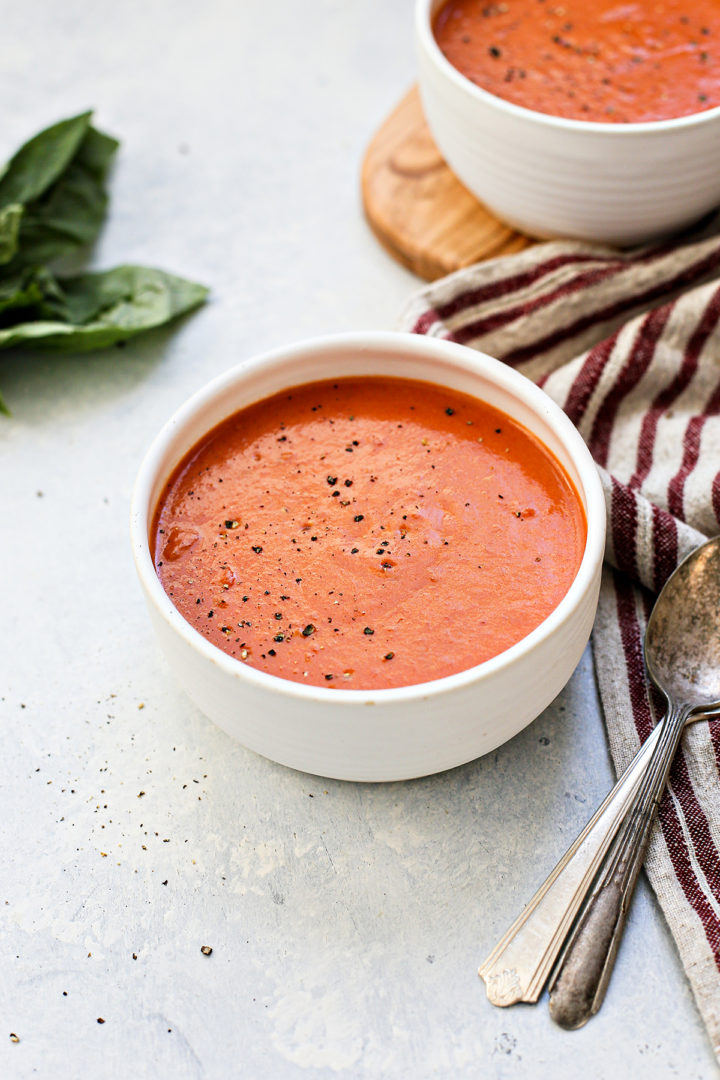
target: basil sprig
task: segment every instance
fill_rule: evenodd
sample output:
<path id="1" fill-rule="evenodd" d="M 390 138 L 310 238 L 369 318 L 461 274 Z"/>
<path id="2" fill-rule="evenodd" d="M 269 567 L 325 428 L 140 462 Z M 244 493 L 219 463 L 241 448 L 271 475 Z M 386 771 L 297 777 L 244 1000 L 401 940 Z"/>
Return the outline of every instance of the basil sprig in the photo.
<path id="1" fill-rule="evenodd" d="M 0 170 L 0 348 L 25 345 L 68 351 L 80 351 L 106 347 L 166 323 L 203 303 L 209 291 L 203 286 L 154 268 L 127 265 L 101 272 L 59 277 L 48 264 L 90 246 L 101 228 L 108 207 L 107 176 L 119 143 L 91 126 L 91 111 L 54 124 L 27 141 Z M 9 412 L 0 395 L 0 412 Z"/>

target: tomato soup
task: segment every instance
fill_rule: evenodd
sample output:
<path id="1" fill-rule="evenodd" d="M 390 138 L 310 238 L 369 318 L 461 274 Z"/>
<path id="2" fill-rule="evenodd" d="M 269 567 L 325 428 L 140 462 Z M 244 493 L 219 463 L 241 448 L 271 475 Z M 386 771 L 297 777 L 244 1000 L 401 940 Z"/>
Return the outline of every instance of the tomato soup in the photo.
<path id="1" fill-rule="evenodd" d="M 576 575 L 585 547 L 586 523 L 580 499 L 561 465 L 535 437 L 503 413 L 471 397 L 427 383 L 388 377 L 363 377 L 311 383 L 284 392 L 247 407 L 220 424 L 189 452 L 171 477 L 155 511 L 151 539 L 157 573 L 168 595 L 186 620 L 218 648 L 249 665 L 283 678 L 329 688 L 356 689 L 396 687 L 428 681 L 470 668 L 508 648 L 533 630 L 560 602 Z"/>
<path id="2" fill-rule="evenodd" d="M 434 33 L 440 49 L 452 65 L 479 86 L 504 99 L 533 110 L 574 119 L 618 123 L 655 121 L 689 115 L 720 105 L 720 0 L 696 0 L 691 4 L 670 0 L 648 3 L 625 3 L 615 0 L 504 0 L 498 4 L 481 0 L 447 0 L 434 19 Z"/>

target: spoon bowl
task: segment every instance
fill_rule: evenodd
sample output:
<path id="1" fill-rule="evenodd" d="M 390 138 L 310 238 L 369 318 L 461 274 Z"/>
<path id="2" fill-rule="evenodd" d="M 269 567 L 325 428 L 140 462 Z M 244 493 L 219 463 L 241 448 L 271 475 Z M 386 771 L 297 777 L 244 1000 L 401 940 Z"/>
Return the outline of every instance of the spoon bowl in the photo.
<path id="1" fill-rule="evenodd" d="M 716 711 L 720 706 L 720 535 L 699 547 L 685 559 L 667 581 L 653 609 L 647 626 L 644 649 L 646 666 L 651 679 L 671 702 L 693 706 L 693 710 Z"/>

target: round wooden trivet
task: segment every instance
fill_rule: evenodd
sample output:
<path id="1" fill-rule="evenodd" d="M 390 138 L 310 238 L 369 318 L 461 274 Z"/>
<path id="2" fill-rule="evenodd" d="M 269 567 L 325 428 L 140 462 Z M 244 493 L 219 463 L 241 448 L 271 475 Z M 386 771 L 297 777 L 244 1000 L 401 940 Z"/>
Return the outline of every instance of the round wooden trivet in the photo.
<path id="1" fill-rule="evenodd" d="M 446 164 L 432 138 L 425 120 L 417 87 L 413 87 L 397 106 L 374 136 L 364 158 L 361 177 L 363 204 L 367 219 L 376 236 L 393 257 L 426 280 L 433 280 L 484 259 L 519 251 L 535 241 L 504 225 L 479 203 L 457 179 Z"/>

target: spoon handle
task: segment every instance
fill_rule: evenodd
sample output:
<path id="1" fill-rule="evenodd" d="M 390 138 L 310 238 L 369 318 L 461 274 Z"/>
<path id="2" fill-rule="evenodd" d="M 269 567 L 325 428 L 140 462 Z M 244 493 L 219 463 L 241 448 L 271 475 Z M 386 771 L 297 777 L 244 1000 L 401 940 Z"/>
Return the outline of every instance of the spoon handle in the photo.
<path id="1" fill-rule="evenodd" d="M 626 915 L 645 853 L 649 837 L 671 764 L 690 713 L 690 706 L 673 706 L 659 726 L 660 731 L 645 772 L 620 827 L 606 853 L 595 885 L 584 901 L 575 927 L 567 942 L 550 984 L 550 1015 L 561 1026 L 570 1030 L 582 1026 L 600 1007 L 608 984 L 624 927 Z"/>
<path id="2" fill-rule="evenodd" d="M 522 1001 L 536 1002 L 554 966 L 573 921 L 602 863 L 603 858 L 637 790 L 661 732 L 659 724 L 640 748 L 638 753 L 589 822 L 479 969 L 479 974 L 485 980 L 488 999 L 495 1005 L 503 1007 Z"/>

